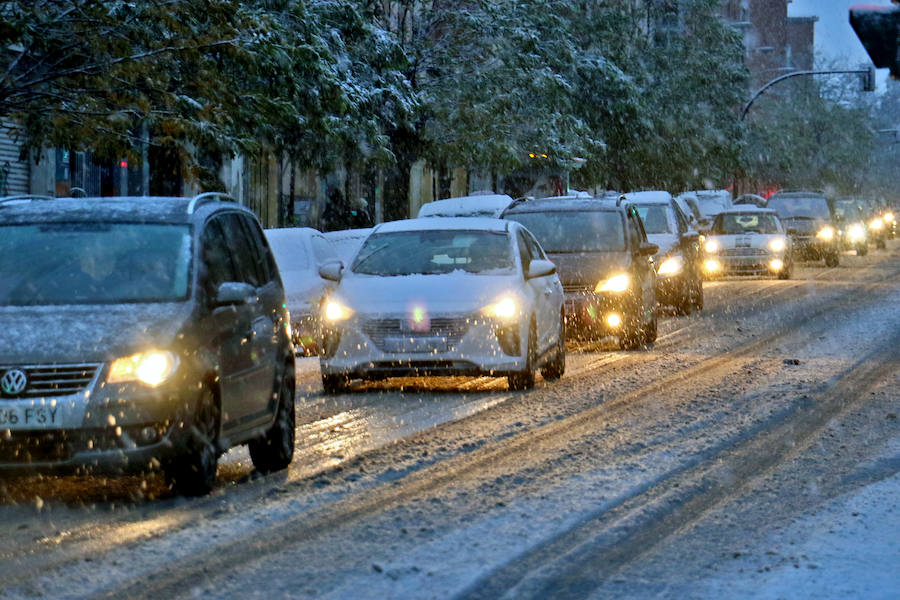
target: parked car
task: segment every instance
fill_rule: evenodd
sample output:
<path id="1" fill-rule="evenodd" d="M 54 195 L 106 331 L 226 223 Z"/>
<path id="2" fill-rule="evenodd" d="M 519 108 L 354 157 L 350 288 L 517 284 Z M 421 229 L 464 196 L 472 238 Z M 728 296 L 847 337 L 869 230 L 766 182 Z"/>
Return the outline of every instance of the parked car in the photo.
<path id="1" fill-rule="evenodd" d="M 520 223 L 533 232 L 559 270 L 559 275 L 566 293 L 566 313 L 571 333 L 595 337 L 617 336 L 621 348 L 632 350 L 654 342 L 656 338 L 658 310 L 656 294 L 656 270 L 652 257 L 660 248 L 649 242 L 636 207 L 620 197 L 616 200 L 584 199 L 553 200 L 543 199 L 519 203 L 504 212 L 503 218 Z"/>
<path id="2" fill-rule="evenodd" d="M 827 267 L 835 267 L 839 265 L 840 249 L 840 238 L 839 229 L 824 194 L 812 191 L 781 191 L 769 198 L 768 207 L 774 209 L 792 239 L 795 259 L 804 260 L 824 260 Z"/>
<path id="3" fill-rule="evenodd" d="M 741 205 L 724 211 L 717 216 L 705 241 L 706 260 L 705 271 L 708 277 L 747 275 L 758 276 L 773 275 L 783 279 L 790 279 L 793 269 L 793 244 L 774 210 L 748 205 Z"/>
<path id="4" fill-rule="evenodd" d="M 320 310 L 326 298 L 336 286 L 332 281 L 322 278 L 318 269 L 326 264 L 340 261 L 334 248 L 321 232 L 311 228 L 265 229 L 265 234 L 276 260 L 285 290 L 290 319 L 292 340 L 296 352 L 311 355 L 318 353 L 321 336 Z"/>
<path id="5" fill-rule="evenodd" d="M 429 202 L 421 206 L 418 213 L 418 218 L 431 217 L 498 217 L 514 200 L 510 196 L 502 194 L 480 194 L 470 196 L 451 198 Z"/>
<path id="6" fill-rule="evenodd" d="M 671 305 L 679 315 L 689 315 L 694 308 L 703 309 L 703 255 L 700 247 L 699 234 L 689 226 L 687 218 L 667 191 L 645 191 L 626 194 L 626 199 L 634 204 L 640 215 L 649 242 L 657 245 L 659 249 L 654 258 L 657 270 L 657 299 L 660 305 Z"/>
<path id="7" fill-rule="evenodd" d="M 344 265 L 350 265 L 357 252 L 374 228 L 359 228 L 355 229 L 342 230 L 322 233 L 326 240 L 331 244 L 337 255 Z"/>
<path id="8" fill-rule="evenodd" d="M 6 434 L 0 447 L 0 471 L 145 471 L 161 468 L 169 484 L 179 493 L 194 495 L 209 492 L 215 481 L 218 456 L 232 446 L 247 443 L 254 466 L 262 473 L 282 469 L 292 460 L 294 433 L 294 360 L 282 281 L 260 225 L 252 213 L 221 194 L 203 194 L 194 198 L 104 198 L 0 201 L 0 319 L 0 421 Z"/>
<path id="9" fill-rule="evenodd" d="M 868 252 L 868 226 L 866 216 L 859 201 L 855 198 L 837 198 L 832 204 L 832 212 L 839 231 L 842 250 L 855 250 L 858 256 L 865 256 Z"/>
<path id="10" fill-rule="evenodd" d="M 322 276 L 341 282 L 325 307 L 324 345 L 320 360 L 323 387 L 326 393 L 344 392 L 351 380 L 417 375 L 481 375 L 506 376 L 511 390 L 532 388 L 538 368 L 545 379 L 559 379 L 565 370 L 565 318 L 562 287 L 554 267 L 532 235 L 516 223 L 484 218 L 431 218 L 399 221 L 378 225 L 367 239 L 349 268 L 323 267 Z"/>

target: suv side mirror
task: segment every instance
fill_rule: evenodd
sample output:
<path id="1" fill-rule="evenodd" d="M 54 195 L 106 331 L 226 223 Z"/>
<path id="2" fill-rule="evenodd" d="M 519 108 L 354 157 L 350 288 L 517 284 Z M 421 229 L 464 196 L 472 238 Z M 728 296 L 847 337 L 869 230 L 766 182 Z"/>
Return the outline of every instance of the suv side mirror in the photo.
<path id="1" fill-rule="evenodd" d="M 551 275 L 557 272 L 555 264 L 548 260 L 534 259 L 529 264 L 525 275 L 526 279 L 538 278 Z"/>
<path id="2" fill-rule="evenodd" d="M 258 301 L 256 290 L 252 285 L 242 282 L 224 282 L 217 288 L 213 304 L 214 308 L 226 306 L 234 306 L 254 303 Z"/>
<path id="3" fill-rule="evenodd" d="M 639 247 L 639 254 L 642 256 L 653 256 L 659 252 L 659 245 L 647 242 L 642 242 Z"/>
<path id="4" fill-rule="evenodd" d="M 319 275 L 324 279 L 336 282 L 340 281 L 344 266 L 341 261 L 337 261 L 333 262 L 330 262 L 320 266 L 318 270 Z"/>

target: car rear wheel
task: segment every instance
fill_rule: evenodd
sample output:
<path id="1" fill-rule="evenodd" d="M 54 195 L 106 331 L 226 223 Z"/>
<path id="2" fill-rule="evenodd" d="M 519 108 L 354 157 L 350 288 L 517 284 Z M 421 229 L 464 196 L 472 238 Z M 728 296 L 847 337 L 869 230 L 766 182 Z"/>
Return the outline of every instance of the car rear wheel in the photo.
<path id="1" fill-rule="evenodd" d="M 179 456 L 171 460 L 164 470 L 165 477 L 169 486 L 175 493 L 185 496 L 199 496 L 207 494 L 211 491 L 215 483 L 219 453 L 218 444 L 219 410 L 215 396 L 210 389 L 204 386 L 201 392 L 193 422 L 191 426 L 190 437 L 186 450 Z"/>
<path id="2" fill-rule="evenodd" d="M 279 389 L 278 406 L 275 421 L 265 436 L 248 444 L 252 462 L 256 469 L 264 474 L 284 469 L 289 465 L 293 457 L 295 430 L 295 387 L 294 370 L 289 367 L 285 367 Z"/>
<path id="3" fill-rule="evenodd" d="M 537 336 L 535 323 L 532 321 L 530 326 L 525 356 L 527 361 L 524 368 L 521 372 L 511 373 L 507 376 L 509 390 L 517 391 L 531 389 L 535 383 L 535 371 Z"/>
<path id="4" fill-rule="evenodd" d="M 547 380 L 555 380 L 561 378 L 565 371 L 566 350 L 565 339 L 565 316 L 561 313 L 560 322 L 559 337 L 554 354 L 548 363 L 542 368 L 541 373 L 542 377 Z"/>
<path id="5" fill-rule="evenodd" d="M 343 375 L 328 374 L 322 373 L 322 384 L 325 393 L 331 395 L 342 393 L 348 390 L 349 386 L 349 378 Z"/>

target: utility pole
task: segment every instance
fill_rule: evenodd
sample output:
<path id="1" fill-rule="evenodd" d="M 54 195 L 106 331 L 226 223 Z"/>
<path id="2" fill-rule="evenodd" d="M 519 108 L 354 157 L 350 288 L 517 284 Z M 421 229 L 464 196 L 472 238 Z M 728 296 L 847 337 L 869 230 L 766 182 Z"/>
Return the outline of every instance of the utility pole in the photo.
<path id="1" fill-rule="evenodd" d="M 744 120 L 754 102 L 767 90 L 780 82 L 791 78 L 803 76 L 829 75 L 838 74 L 856 74 L 862 77 L 863 91 L 870 92 L 875 90 L 875 68 L 871 66 L 865 69 L 847 70 L 811 70 L 795 71 L 775 78 L 768 82 L 753 95 L 744 107 L 740 117 L 740 121 Z"/>

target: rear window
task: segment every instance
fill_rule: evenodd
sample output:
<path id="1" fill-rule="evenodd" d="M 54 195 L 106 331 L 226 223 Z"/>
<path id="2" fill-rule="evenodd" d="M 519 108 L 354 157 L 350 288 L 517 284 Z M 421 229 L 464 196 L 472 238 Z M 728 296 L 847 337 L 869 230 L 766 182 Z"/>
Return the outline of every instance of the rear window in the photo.
<path id="1" fill-rule="evenodd" d="M 537 213 L 517 213 L 507 214 L 504 218 L 522 223 L 536 238 L 547 253 L 569 253 L 622 251 L 626 249 L 622 218 L 619 212 L 613 211 L 556 211 Z"/>
<path id="2" fill-rule="evenodd" d="M 781 218 L 790 218 L 799 217 L 829 219 L 830 215 L 829 207 L 825 198 L 812 196 L 810 197 L 801 196 L 797 197 L 788 197 L 784 196 L 780 197 L 776 195 L 771 198 L 768 203 L 768 208 L 774 209 Z"/>

